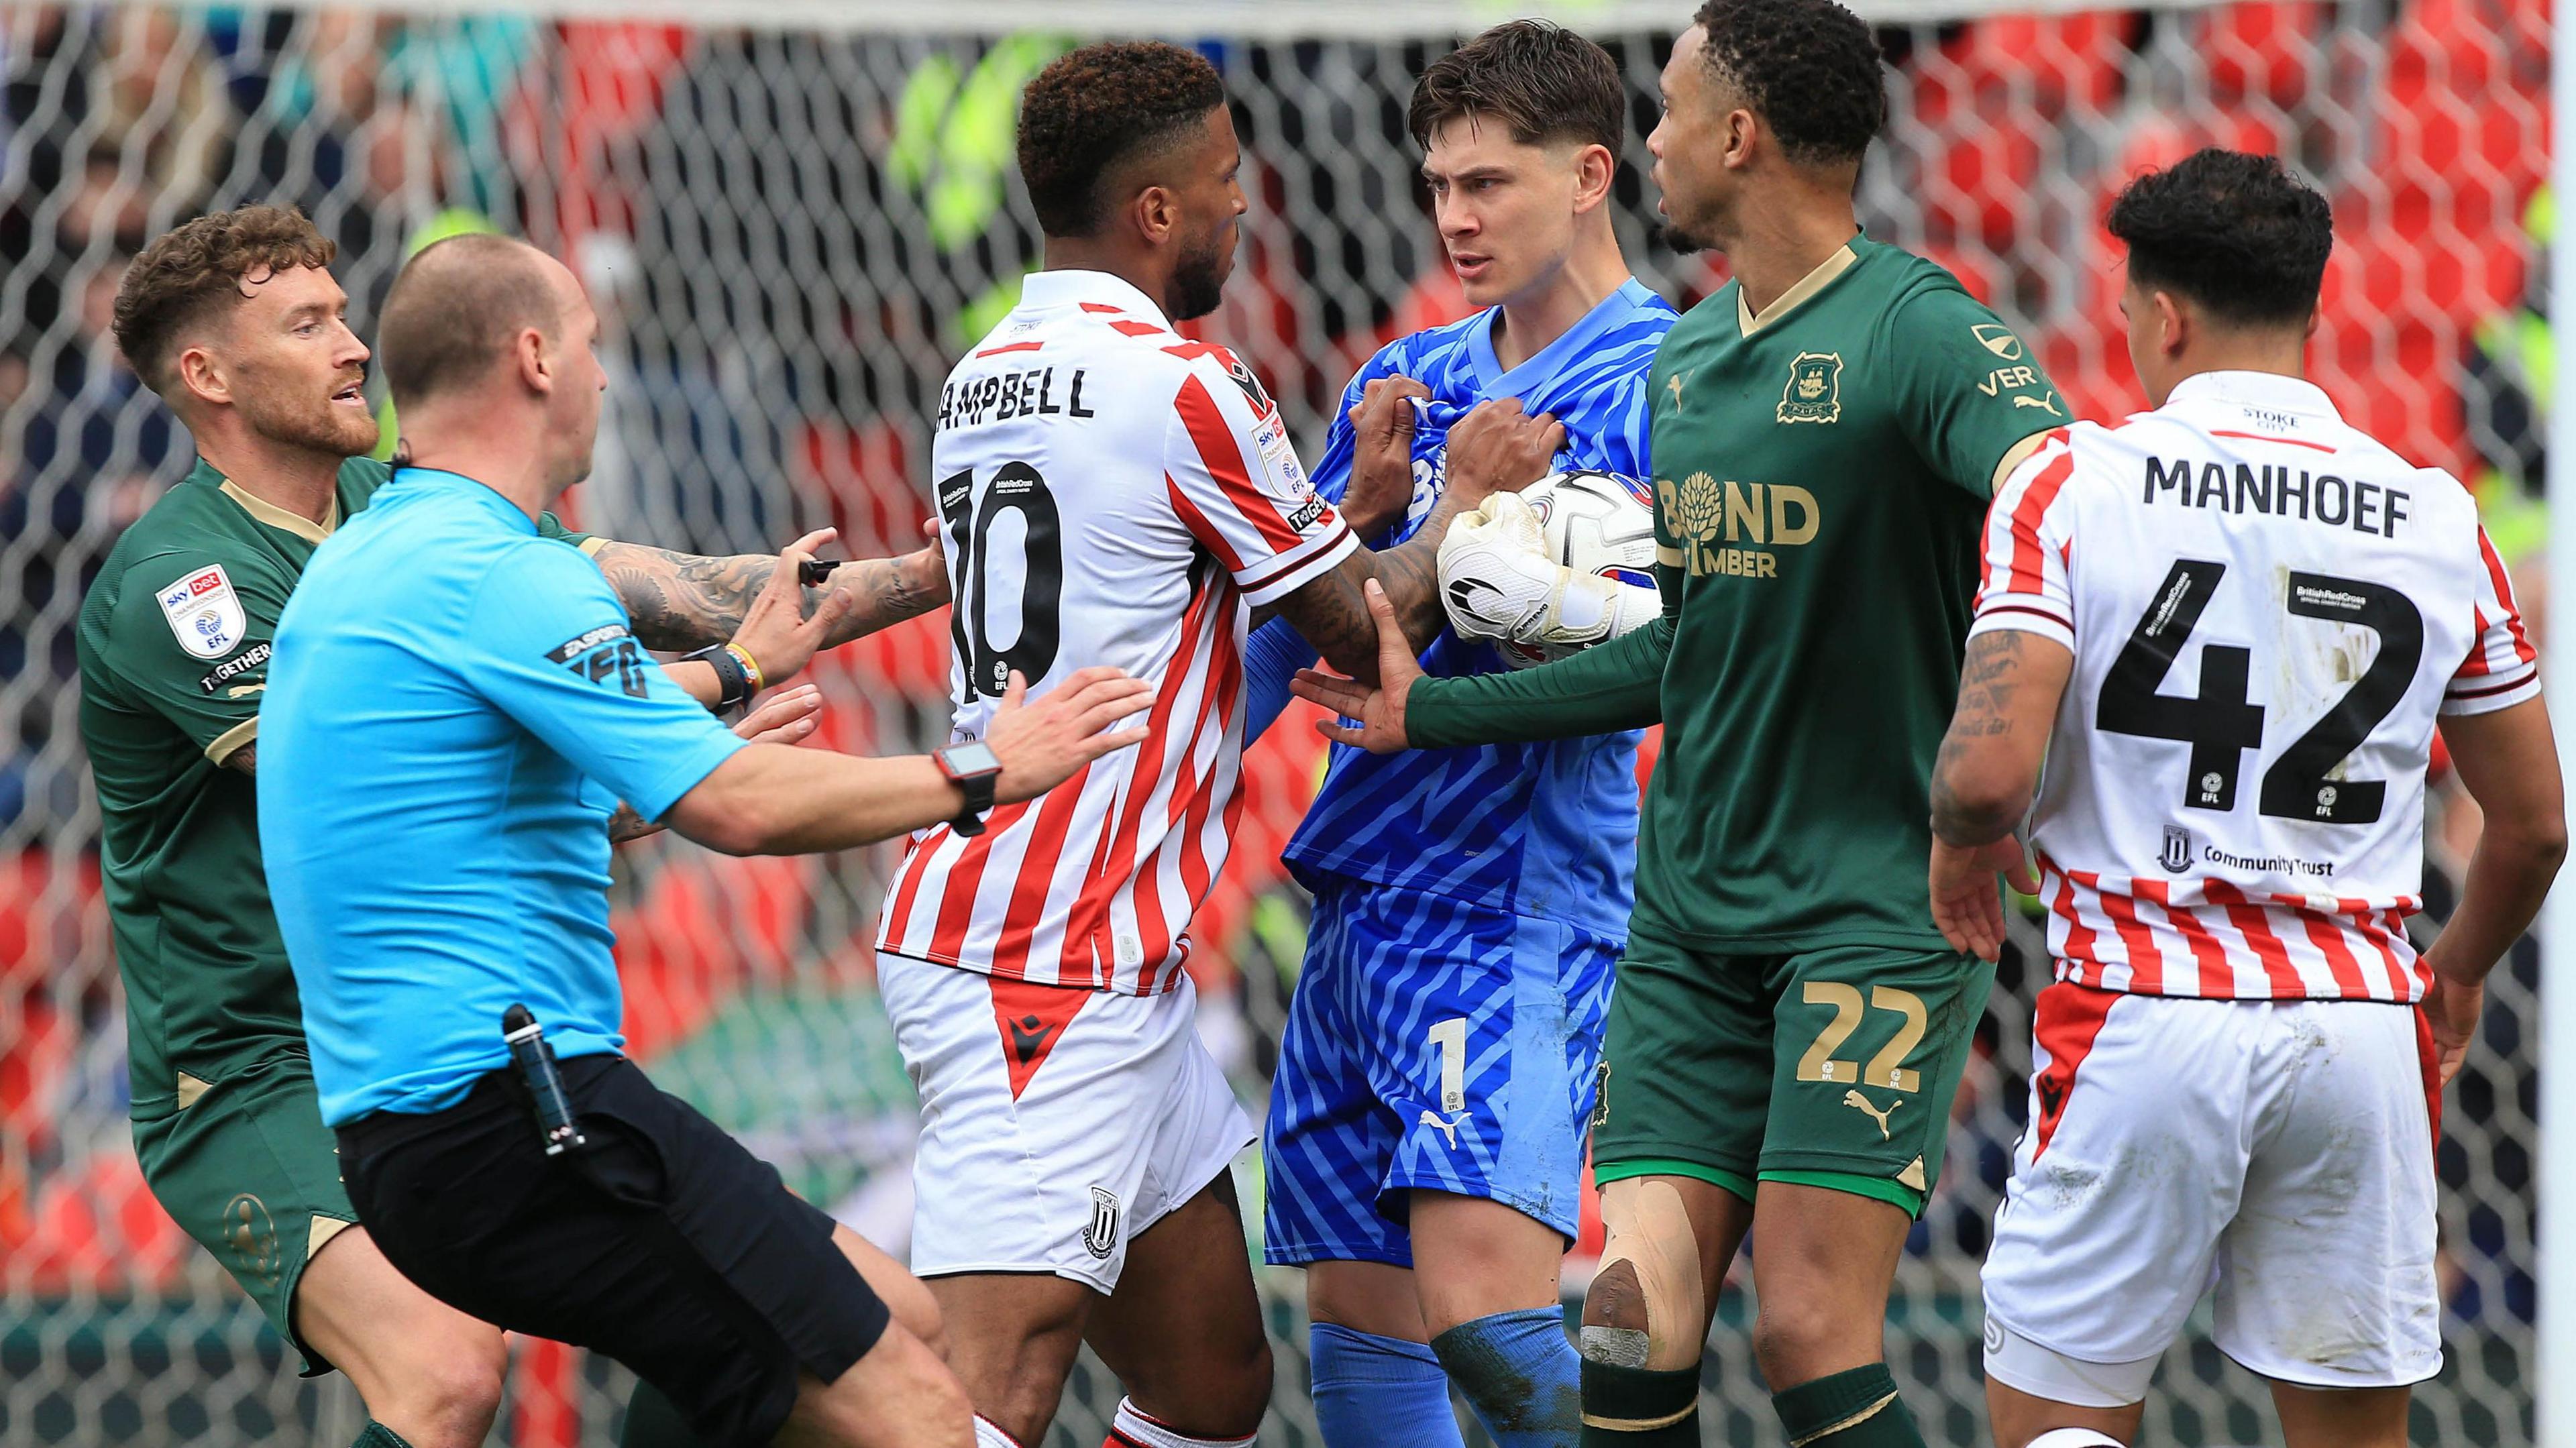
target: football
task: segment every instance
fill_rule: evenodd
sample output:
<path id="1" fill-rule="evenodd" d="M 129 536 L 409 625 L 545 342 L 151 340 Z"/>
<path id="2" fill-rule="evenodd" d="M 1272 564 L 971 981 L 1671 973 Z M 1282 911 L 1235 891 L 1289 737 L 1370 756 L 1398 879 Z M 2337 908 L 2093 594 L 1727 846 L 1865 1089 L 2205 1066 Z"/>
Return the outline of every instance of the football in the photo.
<path id="1" fill-rule="evenodd" d="M 1655 548 L 1653 501 L 1648 483 L 1600 470 L 1568 470 L 1550 474 L 1519 493 L 1541 520 L 1547 553 L 1563 566 L 1652 589 Z M 1533 667 L 1560 659 L 1577 650 L 1561 646 L 1526 644 L 1503 639 L 1494 645 L 1505 663 L 1514 668 Z"/>

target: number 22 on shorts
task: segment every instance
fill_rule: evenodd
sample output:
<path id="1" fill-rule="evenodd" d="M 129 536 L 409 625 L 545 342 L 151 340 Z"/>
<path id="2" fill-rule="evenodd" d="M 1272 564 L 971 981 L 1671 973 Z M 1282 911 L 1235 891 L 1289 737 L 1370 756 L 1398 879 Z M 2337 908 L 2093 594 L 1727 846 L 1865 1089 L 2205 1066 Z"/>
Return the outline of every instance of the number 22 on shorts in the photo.
<path id="1" fill-rule="evenodd" d="M 1901 1064 L 1925 1034 L 1928 1014 L 1920 997 L 1913 992 L 1885 985 L 1873 986 L 1868 1001 L 1870 1007 L 1899 1014 L 1903 1020 L 1885 1046 L 1871 1057 L 1865 1068 L 1834 1057 L 1860 1026 L 1865 1012 L 1860 988 L 1843 982 L 1810 981 L 1803 984 L 1802 999 L 1806 1004 L 1831 1006 L 1835 1014 L 1800 1059 L 1797 1080 L 1863 1086 L 1911 1093 L 1920 1090 L 1920 1073 Z"/>

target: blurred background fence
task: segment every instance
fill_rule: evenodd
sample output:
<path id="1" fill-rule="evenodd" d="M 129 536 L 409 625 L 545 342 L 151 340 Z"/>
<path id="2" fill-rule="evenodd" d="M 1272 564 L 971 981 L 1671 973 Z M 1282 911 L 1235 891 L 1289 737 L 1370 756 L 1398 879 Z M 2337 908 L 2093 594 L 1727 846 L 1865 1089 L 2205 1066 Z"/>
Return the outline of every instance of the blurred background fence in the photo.
<path id="1" fill-rule="evenodd" d="M 1038 240 L 1010 155 L 1017 89 L 1054 54 L 1112 25 L 1198 44 L 1227 74 L 1248 156 L 1246 246 L 1223 310 L 1190 330 L 1234 344 L 1262 372 L 1310 447 L 1348 371 L 1388 336 L 1463 314 L 1429 220 L 1401 113 L 1418 68 L 1501 11 L 1455 0 L 1241 4 L 1046 8 L 1043 30 L 976 29 L 987 7 L 797 1 L 618 17 L 598 0 L 480 15 L 356 9 L 0 4 L 0 1440 L 12 1445 L 345 1442 L 361 1417 L 343 1381 L 308 1384 L 212 1259 L 177 1233 L 140 1183 L 127 1132 L 122 1002 L 97 889 L 96 815 L 77 738 L 73 616 L 116 534 L 188 467 L 188 441 L 113 352 L 106 323 L 121 270 L 149 237 L 207 208 L 294 201 L 333 238 L 361 336 L 408 251 L 461 228 L 522 234 L 570 260 L 598 300 L 612 380 L 597 469 L 569 509 L 588 530 L 698 552 L 765 550 L 828 522 L 862 555 L 919 538 L 931 400 L 951 359 L 1009 306 Z M 2470 479 L 2539 616 L 2539 450 L 2552 347 L 2537 294 L 2546 232 L 2547 15 L 2540 0 L 2363 0 L 2041 13 L 1909 2 L 1883 27 L 1895 112 L 1861 186 L 1870 231 L 1939 259 L 2019 326 L 2077 416 L 2112 417 L 2143 405 L 2119 344 L 2117 259 L 2100 219 L 2120 180 L 2207 143 L 2280 152 L 2329 191 L 2339 233 L 2314 368 L 2350 416 L 2413 457 Z M 726 860 L 664 837 L 624 851 L 614 904 L 636 1053 L 820 1200 L 901 1254 L 913 1102 L 873 993 L 866 946 L 890 852 L 785 860 Z M 2448 1368 L 2416 1398 L 2417 1442 L 2519 1444 L 2530 1440 L 2534 959 L 2527 943 L 2496 979 L 2487 1034 L 2450 1098 L 2441 1153 Z M 2032 931 L 2023 922 L 1954 1113 L 1950 1168 L 1904 1262 L 1890 1324 L 1892 1361 L 1935 1442 L 1983 1443 L 1975 1273 L 2024 1103 Z M 1316 777 L 1317 740 L 1293 718 L 1259 746 L 1236 861 L 1195 931 L 1206 1035 L 1257 1112 L 1304 937 L 1304 898 L 1275 863 Z M 945 725 L 946 624 L 934 617 L 819 660 L 837 746 L 913 749 Z M 1723 282 L 1709 261 L 1657 248 L 1644 149 L 1659 68 L 1692 0 L 1558 10 L 1612 49 L 1635 86 L 1616 225 L 1644 279 L 1684 305 Z M 612 1442 L 623 1377 L 562 1347 L 523 1341 L 497 1440 L 529 1448 Z M 2207 1344 L 2204 1320 L 2165 1365 L 2148 1427 L 2160 1443 L 2252 1443 L 2273 1435 L 2258 1384 Z M 1712 1443 L 1777 1441 L 1748 1346 L 1749 1283 L 1724 1299 L 1706 1377 Z M 1313 1444 L 1298 1280 L 1264 1275 L 1281 1376 L 1266 1444 Z M 2477 831 L 2474 807 L 2441 789 L 2428 845 L 2429 931 Z M 1087 1368 L 1051 1441 L 1088 1448 L 1117 1390 Z"/>

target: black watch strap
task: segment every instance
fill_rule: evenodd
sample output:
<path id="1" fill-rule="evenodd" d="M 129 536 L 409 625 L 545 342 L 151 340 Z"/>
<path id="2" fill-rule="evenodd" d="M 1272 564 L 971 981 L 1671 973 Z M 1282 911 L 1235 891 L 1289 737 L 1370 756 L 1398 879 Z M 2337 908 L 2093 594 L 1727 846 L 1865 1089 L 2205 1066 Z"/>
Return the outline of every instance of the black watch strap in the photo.
<path id="1" fill-rule="evenodd" d="M 968 745 L 980 753 L 987 763 L 963 768 L 951 752 L 960 746 L 947 746 L 933 751 L 933 757 L 949 780 L 959 788 L 964 797 L 963 809 L 949 823 L 953 833 L 963 837 L 974 837 L 984 832 L 986 825 L 985 815 L 994 807 L 1000 773 L 997 761 L 981 745 Z"/>
<path id="2" fill-rule="evenodd" d="M 739 660 L 722 644 L 683 655 L 683 660 L 705 663 L 714 670 L 719 686 L 719 699 L 710 707 L 712 712 L 722 713 L 739 707 L 749 701 L 752 695 L 750 681 Z"/>

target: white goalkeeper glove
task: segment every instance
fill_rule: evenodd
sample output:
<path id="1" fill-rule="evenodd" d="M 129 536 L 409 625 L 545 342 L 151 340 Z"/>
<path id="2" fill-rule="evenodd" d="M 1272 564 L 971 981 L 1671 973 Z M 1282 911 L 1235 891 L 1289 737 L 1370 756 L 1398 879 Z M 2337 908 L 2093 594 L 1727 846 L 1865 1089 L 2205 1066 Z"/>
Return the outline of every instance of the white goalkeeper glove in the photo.
<path id="1" fill-rule="evenodd" d="M 1438 550 L 1438 568 L 1444 609 L 1454 630 L 1463 637 L 1576 649 L 1626 633 L 1651 621 L 1661 610 L 1656 590 L 1579 572 L 1558 563 L 1549 555 L 1538 515 L 1516 493 L 1500 492 L 1490 497 L 1477 512 L 1456 518 Z"/>

